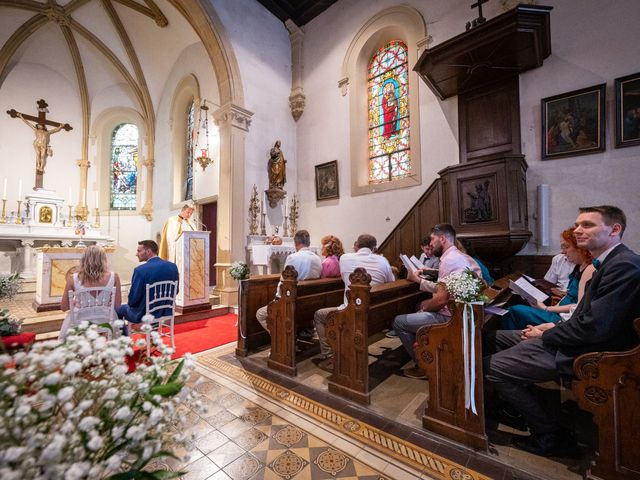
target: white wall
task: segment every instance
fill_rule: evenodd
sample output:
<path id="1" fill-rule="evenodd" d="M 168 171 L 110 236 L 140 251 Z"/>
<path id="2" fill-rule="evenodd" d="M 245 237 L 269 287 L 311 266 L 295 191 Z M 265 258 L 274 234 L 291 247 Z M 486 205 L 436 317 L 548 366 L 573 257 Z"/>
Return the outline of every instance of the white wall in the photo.
<path id="1" fill-rule="evenodd" d="M 243 199 L 246 213 L 252 186 L 256 184 L 260 192 L 268 188 L 267 164 L 270 150 L 277 139 L 281 140 L 283 152 L 287 161 L 287 181 L 285 188 L 290 197 L 299 188 L 298 175 L 298 161 L 296 139 L 296 126 L 290 112 L 288 99 L 291 88 L 291 48 L 288 33 L 283 23 L 254 0 L 214 0 L 212 4 L 221 19 L 239 65 L 245 101 L 245 108 L 254 113 L 246 139 L 245 150 L 245 192 L 233 192 L 235 202 L 237 196 Z M 281 222 L 281 217 L 278 209 L 268 214 L 274 223 Z M 248 222 L 246 218 L 238 219 L 243 222 L 248 234 Z"/>
<path id="2" fill-rule="evenodd" d="M 636 186 L 640 178 L 640 147 L 614 149 L 614 104 L 613 79 L 640 70 L 634 46 L 640 39 L 640 8 L 635 0 L 619 0 L 607 3 L 607 9 L 598 0 L 544 1 L 555 8 L 551 12 L 552 53 L 542 67 L 521 75 L 521 107 L 522 147 L 529 165 L 528 184 L 530 230 L 534 232 L 535 187 L 541 183 L 549 183 L 551 190 L 551 248 L 537 250 L 533 239 L 522 253 L 552 254 L 559 249 L 559 233 L 575 221 L 578 206 L 609 203 L 620 206 L 628 214 L 630 227 L 624 239 L 633 249 L 640 250 L 640 193 Z M 422 162 L 422 186 L 355 197 L 350 197 L 349 119 L 348 96 L 342 96 L 337 85 L 342 73 L 342 63 L 349 43 L 364 23 L 378 12 L 399 3 L 388 0 L 350 0 L 337 3 L 304 27 L 304 88 L 307 99 L 306 109 L 297 126 L 298 190 L 302 203 L 300 226 L 309 229 L 315 241 L 325 234 L 337 234 L 348 246 L 359 233 L 370 232 L 382 241 L 435 178 L 439 169 L 458 162 L 457 102 L 455 98 L 441 102 L 420 80 L 421 130 L 422 152 L 413 152 L 414 158 Z M 540 98 L 605 82 L 607 83 L 607 149 L 605 153 L 540 162 Z M 403 2 L 419 10 L 427 22 L 428 34 L 433 37 L 432 47 L 464 31 L 464 24 L 475 15 L 464 0 L 442 0 L 427 2 L 414 0 Z M 340 199 L 315 202 L 314 165 L 338 159 L 340 182 Z M 502 12 L 499 2 L 491 2 L 484 6 L 485 17 L 492 18 Z"/>

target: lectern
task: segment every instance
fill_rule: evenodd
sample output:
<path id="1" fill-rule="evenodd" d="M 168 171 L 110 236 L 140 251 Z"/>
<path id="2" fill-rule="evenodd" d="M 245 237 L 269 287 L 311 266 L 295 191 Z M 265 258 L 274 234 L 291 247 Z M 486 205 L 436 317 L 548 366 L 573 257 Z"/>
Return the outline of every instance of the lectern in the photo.
<path id="1" fill-rule="evenodd" d="M 204 310 L 211 308 L 209 297 L 209 245 L 210 231 L 184 231 L 176 241 L 176 263 L 178 267 L 180 277 L 179 282 L 179 290 L 176 300 L 176 311 L 181 314 Z"/>

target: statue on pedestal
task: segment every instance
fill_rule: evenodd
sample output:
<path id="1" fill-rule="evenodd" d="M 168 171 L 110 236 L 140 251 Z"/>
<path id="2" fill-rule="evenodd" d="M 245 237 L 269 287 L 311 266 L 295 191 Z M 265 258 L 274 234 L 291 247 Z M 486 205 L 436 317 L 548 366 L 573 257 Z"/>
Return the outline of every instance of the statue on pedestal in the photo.
<path id="1" fill-rule="evenodd" d="M 275 208 L 278 202 L 286 196 L 286 192 L 283 188 L 286 182 L 286 161 L 280 147 L 282 143 L 278 139 L 270 151 L 270 157 L 268 162 L 269 188 L 266 192 L 271 208 Z"/>

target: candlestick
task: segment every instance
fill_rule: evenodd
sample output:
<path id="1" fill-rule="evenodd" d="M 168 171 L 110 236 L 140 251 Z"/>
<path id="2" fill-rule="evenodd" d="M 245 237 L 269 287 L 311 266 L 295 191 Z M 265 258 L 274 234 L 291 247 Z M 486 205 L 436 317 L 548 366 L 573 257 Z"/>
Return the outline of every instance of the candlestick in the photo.
<path id="1" fill-rule="evenodd" d="M 95 193 L 95 208 L 98 209 L 99 207 L 99 193 L 97 190 L 93 193 Z"/>
<path id="2" fill-rule="evenodd" d="M 17 214 L 15 223 L 18 224 L 22 224 L 21 215 L 20 213 L 21 209 L 21 205 L 22 201 L 18 199 L 17 204 L 18 202 Z M 20 186 L 21 188 L 21 185 Z"/>
<path id="3" fill-rule="evenodd" d="M 2 199 L 3 204 L 2 205 L 2 213 L 0 219 L 0 223 L 2 224 L 6 223 L 6 199 Z"/>
<path id="4" fill-rule="evenodd" d="M 289 236 L 288 225 L 288 218 L 285 214 L 284 218 L 283 231 L 283 235 L 284 237 L 288 237 Z"/>
<path id="5" fill-rule="evenodd" d="M 261 215 L 261 231 L 260 235 L 265 236 L 266 236 L 266 213 L 262 212 Z"/>
<path id="6" fill-rule="evenodd" d="M 100 228 L 100 217 L 99 208 L 96 207 L 95 210 L 94 214 L 95 220 L 93 225 L 91 226 L 95 228 Z"/>
<path id="7" fill-rule="evenodd" d="M 7 179 L 5 176 L 4 181 L 3 195 L 2 199 L 5 200 L 7 199 Z"/>
<path id="8" fill-rule="evenodd" d="M 66 226 L 71 226 L 72 220 L 72 207 L 71 202 L 69 202 L 68 207 L 68 225 Z"/>
<path id="9" fill-rule="evenodd" d="M 18 186 L 18 200 L 21 201 L 22 199 L 22 181 L 20 178 Z"/>

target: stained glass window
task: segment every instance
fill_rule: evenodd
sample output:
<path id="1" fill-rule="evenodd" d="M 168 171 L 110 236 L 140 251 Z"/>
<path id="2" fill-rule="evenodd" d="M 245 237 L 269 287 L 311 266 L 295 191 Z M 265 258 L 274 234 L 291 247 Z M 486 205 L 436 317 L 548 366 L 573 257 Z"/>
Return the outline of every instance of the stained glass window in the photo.
<path id="1" fill-rule="evenodd" d="M 186 154 L 186 167 L 185 190 L 184 200 L 188 200 L 192 199 L 193 191 L 193 156 L 195 140 L 194 136 L 196 135 L 197 130 L 194 126 L 195 116 L 195 106 L 194 102 L 191 102 L 187 110 L 187 125 Z"/>
<path id="2" fill-rule="evenodd" d="M 411 173 L 409 108 L 407 47 L 403 42 L 395 40 L 388 43 L 378 50 L 371 58 L 368 69 L 368 109 L 369 183 L 380 183 L 396 180 L 407 176 Z"/>
<path id="3" fill-rule="evenodd" d="M 128 123 L 124 123 L 115 127 L 112 133 L 111 152 L 111 184 L 110 207 L 113 210 L 136 210 L 136 205 L 138 154 L 138 129 L 136 125 Z"/>

